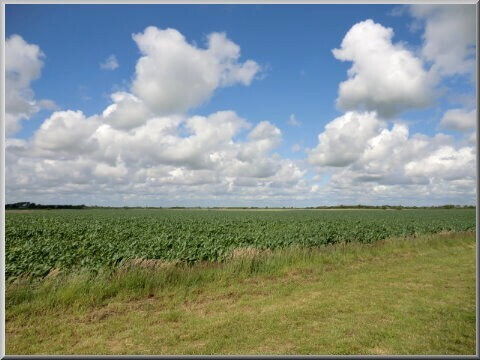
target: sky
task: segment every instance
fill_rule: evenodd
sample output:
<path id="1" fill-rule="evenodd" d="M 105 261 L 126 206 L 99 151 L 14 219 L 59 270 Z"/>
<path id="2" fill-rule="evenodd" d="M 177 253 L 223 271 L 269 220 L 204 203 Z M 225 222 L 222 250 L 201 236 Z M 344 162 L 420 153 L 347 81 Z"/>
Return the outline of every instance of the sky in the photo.
<path id="1" fill-rule="evenodd" d="M 6 203 L 25 201 L 47 204 L 73 204 L 127 206 L 306 206 L 350 204 L 385 205 L 476 204 L 476 72 L 475 5 L 27 5 L 6 4 L 5 9 L 5 159 Z"/>

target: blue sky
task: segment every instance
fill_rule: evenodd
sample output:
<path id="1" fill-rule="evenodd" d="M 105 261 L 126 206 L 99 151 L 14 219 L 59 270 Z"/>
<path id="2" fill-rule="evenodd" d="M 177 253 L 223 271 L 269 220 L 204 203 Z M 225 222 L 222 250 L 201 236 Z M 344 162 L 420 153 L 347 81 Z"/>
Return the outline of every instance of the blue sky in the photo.
<path id="1" fill-rule="evenodd" d="M 435 26 L 451 8 L 422 12 L 395 5 L 321 5 L 6 5 L 6 39 L 18 34 L 26 44 L 36 44 L 43 53 L 41 75 L 28 84 L 36 99 L 49 99 L 57 105 L 55 109 L 47 106 L 18 121 L 21 125 L 15 133 L 6 136 L 23 142 L 27 149 L 17 159 L 35 152 L 33 141 L 40 126 L 54 111 L 81 110 L 86 118 L 100 114 L 112 103 L 111 94 L 120 91 L 129 92 L 136 76 L 135 66 L 141 55 L 137 44 L 131 34 L 142 34 L 149 25 L 160 29 L 173 28 L 183 35 L 188 43 L 197 48 L 205 48 L 208 34 L 223 31 L 229 40 L 241 48 L 239 63 L 252 59 L 260 68 L 247 86 L 240 83 L 216 87 L 207 99 L 184 110 L 183 116 L 209 115 L 222 110 L 231 110 L 254 126 L 266 121 L 281 131 L 281 142 L 268 154 L 297 162 L 305 172 L 303 177 L 309 181 L 320 173 L 319 183 L 307 186 L 327 186 L 324 181 L 340 171 L 337 164 L 313 160 L 307 154 L 319 144 L 319 136 L 330 122 L 355 108 L 337 108 L 335 103 L 339 93 L 339 84 L 348 79 L 347 72 L 353 61 L 341 61 L 332 54 L 332 49 L 340 48 L 343 39 L 354 25 L 370 19 L 381 27 L 393 29 L 392 44 L 401 46 L 421 62 L 425 73 L 430 73 L 437 61 L 426 50 L 428 42 L 434 43 L 435 37 L 426 31 L 427 25 Z M 392 117 L 385 118 L 387 130 L 397 123 L 407 123 L 409 134 L 421 134 L 433 138 L 438 132 L 450 136 L 452 151 L 459 151 L 469 135 L 455 128 L 439 125 L 448 109 L 460 109 L 465 112 L 472 111 L 472 99 L 475 95 L 471 72 L 447 69 L 444 65 L 431 88 L 442 93 L 423 107 L 405 106 Z M 444 197 L 439 194 L 437 201 L 475 202 L 474 188 L 465 193 Z M 55 200 L 18 189 L 9 191 L 7 178 L 7 197 L 17 200 L 26 195 L 42 200 Z M 106 71 L 99 66 L 111 55 L 116 56 L 119 67 Z M 360 200 L 362 191 L 345 199 L 331 197 L 331 202 Z M 249 131 L 240 131 L 232 139 L 247 140 Z M 366 201 L 402 201 L 387 196 Z M 288 120 L 293 113 L 300 126 L 289 125 Z M 308 199 L 296 199 L 294 194 L 288 202 L 308 203 Z M 460 22 L 468 11 L 454 11 Z M 358 164 L 350 163 L 344 170 L 353 171 Z M 122 203 L 122 199 L 110 198 L 104 202 Z M 197 200 L 202 204 L 208 203 L 213 196 Z M 424 175 L 431 178 L 445 175 L 441 170 L 438 174 Z M 229 201 L 251 201 L 232 196 Z M 327 201 L 327 189 L 322 200 L 311 200 L 316 202 Z M 159 204 L 164 200 L 154 197 L 153 204 Z M 136 194 L 128 192 L 124 195 L 130 199 Z M 459 68 L 467 58 L 457 60 Z M 375 186 L 391 186 L 389 182 Z M 466 39 L 464 47 L 472 46 Z M 441 60 L 443 55 L 437 52 L 436 56 Z M 65 194 L 65 202 L 72 195 Z M 186 164 L 176 164 L 184 169 Z"/>

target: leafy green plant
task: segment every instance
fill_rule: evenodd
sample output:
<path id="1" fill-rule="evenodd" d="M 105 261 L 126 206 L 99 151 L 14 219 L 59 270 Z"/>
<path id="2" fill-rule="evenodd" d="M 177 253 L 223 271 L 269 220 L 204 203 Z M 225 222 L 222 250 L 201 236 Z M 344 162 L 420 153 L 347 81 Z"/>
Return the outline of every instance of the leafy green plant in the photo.
<path id="1" fill-rule="evenodd" d="M 222 261 L 230 257 L 234 250 L 240 248 L 276 249 L 294 246 L 315 247 L 336 243 L 346 243 L 356 241 L 363 243 L 371 243 L 388 237 L 438 233 L 444 231 L 466 231 L 475 229 L 475 209 L 424 209 L 399 211 L 369 210 L 284 210 L 280 211 L 240 210 L 199 210 L 179 209 L 123 210 L 96 209 L 92 210 L 38 210 L 27 213 L 6 213 L 6 276 L 8 280 L 24 276 L 44 277 L 54 269 L 69 272 L 85 269 L 95 272 L 105 268 L 114 268 L 128 260 L 143 259 L 155 259 L 167 262 L 179 261 L 190 264 L 202 261 Z"/>

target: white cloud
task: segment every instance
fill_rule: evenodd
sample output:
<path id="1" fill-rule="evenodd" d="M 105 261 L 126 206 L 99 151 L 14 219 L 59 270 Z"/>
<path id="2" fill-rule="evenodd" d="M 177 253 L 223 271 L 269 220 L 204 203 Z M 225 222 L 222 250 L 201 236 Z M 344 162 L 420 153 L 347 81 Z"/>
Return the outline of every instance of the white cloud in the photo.
<path id="1" fill-rule="evenodd" d="M 112 54 L 102 63 L 100 63 L 100 68 L 106 70 L 114 70 L 118 68 L 119 66 L 118 61 L 115 55 L 113 54 Z"/>
<path id="2" fill-rule="evenodd" d="M 413 16 L 425 23 L 425 31 L 423 35 L 424 44 L 422 50 L 422 56 L 428 61 L 433 63 L 432 71 L 444 75 L 466 74 L 475 71 L 476 17 L 476 4 L 438 5 L 415 4 L 410 6 L 410 11 Z"/>
<path id="3" fill-rule="evenodd" d="M 240 47 L 227 38 L 224 33 L 213 33 L 208 36 L 207 48 L 203 49 L 188 43 L 183 35 L 175 29 L 159 29 L 150 25 L 143 33 L 133 35 L 133 39 L 137 44 L 143 56 L 138 61 L 136 67 L 136 73 L 132 88 L 134 94 L 143 100 L 147 106 L 160 115 L 184 112 L 193 107 L 200 105 L 208 99 L 218 87 L 229 86 L 238 83 L 248 86 L 260 69 L 259 65 L 250 59 L 243 63 L 238 62 L 240 55 Z"/>
<path id="4" fill-rule="evenodd" d="M 291 126 L 297 127 L 301 126 L 301 122 L 298 120 L 296 118 L 295 114 L 291 114 L 288 120 L 287 119 L 287 124 Z"/>
<path id="5" fill-rule="evenodd" d="M 443 199 L 456 199 L 452 202 L 473 203 L 476 189 L 475 164 L 475 137 L 473 133 L 455 143 L 454 138 L 440 133 L 430 137 L 420 134 L 409 134 L 408 126 L 398 121 L 395 116 L 405 110 L 425 107 L 431 103 L 436 84 L 445 75 L 467 73 L 470 65 L 469 49 L 474 32 L 466 36 L 465 32 L 472 28 L 471 15 L 459 27 L 461 33 L 459 43 L 448 48 L 455 35 L 454 24 L 462 21 L 466 8 L 427 6 L 412 7 L 418 19 L 424 19 L 427 23 L 421 60 L 406 49 L 404 44 L 392 44 L 393 30 L 369 20 L 354 25 L 343 39 L 340 49 L 334 49 L 333 54 L 338 60 L 354 62 L 348 72 L 349 79 L 340 84 L 337 106 L 350 111 L 328 123 L 319 137 L 319 144 L 309 152 L 309 162 L 317 167 L 317 172 L 331 178 L 325 186 L 313 189 L 316 194 L 331 197 L 345 203 L 352 199 L 356 202 L 414 203 L 421 199 L 425 202 L 437 203 Z M 445 128 L 467 131 L 475 129 L 475 110 L 451 109 L 445 113 L 440 124 Z M 423 60 L 434 63 L 428 71 L 424 69 Z M 447 34 L 441 28 L 442 21 L 446 23 Z M 464 96 L 455 101 L 471 101 Z M 451 14 L 453 19 L 447 19 L 445 14 Z M 393 124 L 385 121 L 394 118 Z M 445 36 L 445 44 L 440 44 Z M 456 53 L 450 49 L 459 49 Z"/>
<path id="6" fill-rule="evenodd" d="M 14 82 L 14 84 L 23 89 L 28 88 L 31 82 L 39 77 L 43 63 L 41 59 L 45 56 L 37 45 L 27 43 L 18 35 L 13 35 L 6 40 L 5 49 L 5 63 L 7 79 Z"/>
<path id="7" fill-rule="evenodd" d="M 7 139 L 7 189 L 10 198 L 46 199 L 57 196 L 63 199 L 71 199 L 80 196 L 82 202 L 91 202 L 123 199 L 162 198 L 172 201 L 185 198 L 186 193 L 190 199 L 238 198 L 240 192 L 242 199 L 271 199 L 302 196 L 306 187 L 302 178 L 304 173 L 296 162 L 282 158 L 273 152 L 281 143 L 281 131 L 268 120 L 252 125 L 232 111 L 220 111 L 207 116 L 187 116 L 182 112 L 208 98 L 216 88 L 237 84 L 249 85 L 260 68 L 254 61 L 239 63 L 240 48 L 221 33 L 210 34 L 205 50 L 189 44 L 174 30 L 160 30 L 149 27 L 146 32 L 133 36 L 144 56 L 139 60 L 132 88 L 133 93 L 119 91 L 111 95 L 112 103 L 100 114 L 87 117 L 80 111 L 56 111 L 48 118 L 29 140 Z M 174 97 L 170 91 L 179 97 L 177 104 L 168 104 Z M 145 92 L 149 86 L 154 88 L 153 92 Z M 238 137 L 249 128 L 242 140 Z M 178 77 L 178 71 L 186 77 Z"/>
<path id="8" fill-rule="evenodd" d="M 99 122 L 96 117 L 86 118 L 81 111 L 70 111 L 58 111 L 53 113 L 49 118 L 45 120 L 35 134 L 33 140 L 35 147 L 40 150 L 52 151 L 57 153 L 61 152 L 80 155 L 93 145 L 90 139 L 91 135 L 95 132 L 99 125 Z"/>
<path id="9" fill-rule="evenodd" d="M 128 170 L 123 163 L 124 162 L 120 162 L 114 166 L 111 166 L 105 163 L 97 163 L 95 166 L 93 170 L 93 174 L 99 177 L 110 178 L 117 178 L 124 177 L 128 172 Z"/>
<path id="10" fill-rule="evenodd" d="M 107 107 L 103 112 L 103 117 L 104 121 L 112 126 L 112 127 L 120 129 L 131 129 L 139 126 L 145 124 L 148 119 L 152 116 L 151 112 L 147 109 L 143 102 L 134 95 L 124 92 L 116 92 L 111 95 L 111 98 L 114 103 Z"/>
<path id="11" fill-rule="evenodd" d="M 20 130 L 21 126 L 21 121 L 29 118 L 42 108 L 46 108 L 50 109 L 55 108 L 55 104 L 50 100 L 44 100 L 36 101 L 34 97 L 34 93 L 30 86 L 31 82 L 39 78 L 43 64 L 42 60 L 45 56 L 39 47 L 33 44 L 28 44 L 20 35 L 11 35 L 5 42 L 5 122 L 6 135 L 12 134 Z"/>
<path id="12" fill-rule="evenodd" d="M 248 134 L 249 141 L 243 144 L 238 154 L 237 158 L 245 163 L 255 162 L 255 160 L 264 155 L 275 148 L 280 145 L 281 139 L 281 131 L 268 121 L 262 121 Z"/>
<path id="13" fill-rule="evenodd" d="M 233 141 L 233 136 L 246 126 L 245 120 L 239 117 L 233 111 L 222 111 L 213 114 L 207 117 L 199 116 L 194 116 L 186 120 L 184 125 L 189 134 L 187 137 L 176 137 L 170 140 L 163 150 L 163 155 L 167 161 L 172 161 L 195 168 L 207 168 L 211 166 L 214 161 L 211 156 L 228 149 Z"/>
<path id="14" fill-rule="evenodd" d="M 436 149 L 432 153 L 428 154 L 421 158 L 413 160 L 405 164 L 405 175 L 413 177 L 420 176 L 431 178 L 439 178 L 443 180 L 457 180 L 466 179 L 474 177 L 475 157 L 475 152 L 473 147 L 464 147 L 457 149 L 452 146 L 445 145 Z"/>
<path id="15" fill-rule="evenodd" d="M 271 123 L 267 121 L 262 121 L 249 133 L 248 137 L 253 140 L 258 141 L 275 139 L 279 139 L 281 135 L 281 131 Z M 274 144 L 276 145 L 277 140 L 273 140 Z M 267 148 L 270 149 L 269 145 Z"/>
<path id="16" fill-rule="evenodd" d="M 240 47 L 227 38 L 225 33 L 211 33 L 208 37 L 208 47 L 207 51 L 209 55 L 213 57 L 219 66 L 220 76 L 220 86 L 228 86 L 240 83 L 246 86 L 250 84 L 256 74 L 260 69 L 259 65 L 255 62 L 251 60 L 247 60 L 245 63 L 241 64 L 237 62 L 240 55 Z"/>
<path id="17" fill-rule="evenodd" d="M 331 50 L 338 60 L 354 62 L 348 72 L 348 80 L 340 83 L 337 104 L 339 108 L 346 110 L 360 110 L 377 111 L 381 117 L 391 117 L 405 110 L 425 107 L 431 104 L 434 81 L 424 69 L 421 60 L 415 56 L 400 43 L 393 44 L 391 40 L 393 36 L 393 30 L 376 23 L 369 19 L 354 25 L 346 34 L 339 49 Z"/>
<path id="18" fill-rule="evenodd" d="M 443 116 L 440 123 L 441 126 L 447 129 L 453 130 L 464 131 L 475 129 L 477 124 L 476 109 L 469 111 L 459 108 L 457 109 L 451 109 L 446 111 Z"/>
<path id="19" fill-rule="evenodd" d="M 365 203 L 369 201 L 391 203 L 393 199 L 397 199 L 402 203 L 415 201 L 414 198 L 437 200 L 451 196 L 471 204 L 475 191 L 475 148 L 471 146 L 456 146 L 451 137 L 441 134 L 431 137 L 420 134 L 410 134 L 407 124 L 395 123 L 390 128 L 373 113 L 356 114 L 348 113 L 326 125 L 325 131 L 319 136 L 319 145 L 310 152 L 310 162 L 317 166 L 320 174 L 325 166 L 334 166 L 330 181 L 320 192 L 347 201 L 354 199 L 358 203 L 362 198 Z M 343 143 L 350 146 L 342 147 Z"/>
<path id="20" fill-rule="evenodd" d="M 367 112 L 363 113 L 353 112 L 348 112 L 328 123 L 325 127 L 325 131 L 318 136 L 319 143 L 314 149 L 309 152 L 309 163 L 324 166 L 338 166 L 343 167 L 357 160 L 361 155 L 366 145 L 367 140 L 371 139 L 381 129 L 385 127 L 385 123 L 377 118 L 376 112 Z"/>
<path id="21" fill-rule="evenodd" d="M 165 198 L 169 201 L 185 198 L 185 193 L 192 199 L 236 198 L 257 200 L 264 195 L 271 198 L 304 195 L 303 172 L 295 162 L 271 153 L 281 142 L 281 133 L 279 129 L 267 121 L 261 122 L 252 128 L 250 124 L 232 111 L 222 111 L 206 116 L 175 116 L 150 118 L 142 125 L 129 129 L 115 128 L 104 122 L 101 116 L 85 117 L 81 111 L 54 112 L 29 142 L 10 138 L 7 143 L 7 165 L 8 169 L 7 184 L 9 196 L 36 198 L 55 193 L 63 198 L 69 198 L 74 194 L 96 195 L 98 199 L 122 196 L 146 197 L 152 199 Z M 251 127 L 244 141 L 236 139 L 237 135 Z"/>

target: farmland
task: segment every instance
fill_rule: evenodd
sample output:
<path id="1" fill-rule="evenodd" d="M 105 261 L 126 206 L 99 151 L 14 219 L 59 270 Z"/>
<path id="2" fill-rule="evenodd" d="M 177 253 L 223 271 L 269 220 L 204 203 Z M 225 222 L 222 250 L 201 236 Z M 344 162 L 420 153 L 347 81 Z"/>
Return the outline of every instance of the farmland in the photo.
<path id="1" fill-rule="evenodd" d="M 475 354 L 476 339 L 475 272 L 475 234 L 470 232 L 387 239 L 368 244 L 355 242 L 308 249 L 286 248 L 250 257 L 238 257 L 222 263 L 203 263 L 162 268 L 132 268 L 106 273 L 71 273 L 65 276 L 49 277 L 39 282 L 10 281 L 6 288 L 6 351 L 7 355 L 46 354 L 131 354 L 298 354 L 430 354 Z"/>
<path id="2" fill-rule="evenodd" d="M 6 213 L 6 346 L 8 354 L 408 354 L 475 354 L 475 209 L 359 210 L 291 210 L 89 209 L 15 211 Z"/>
<path id="3" fill-rule="evenodd" d="M 293 247 L 308 248 L 331 244 L 352 242 L 371 243 L 386 238 L 438 233 L 471 231 L 475 229 L 475 209 L 367 210 L 292 210 L 270 211 L 248 210 L 185 210 L 161 209 L 115 210 L 96 209 L 92 210 L 41 210 L 30 212 L 7 212 L 5 228 L 6 240 L 6 278 L 11 280 L 22 276 L 43 277 L 55 268 L 67 273 L 80 269 L 96 271 L 106 268 L 114 268 L 128 260 L 141 259 L 155 259 L 168 262 L 178 261 L 184 263 L 223 261 L 231 257 L 236 249 L 254 248 L 260 250 L 273 250 Z"/>

